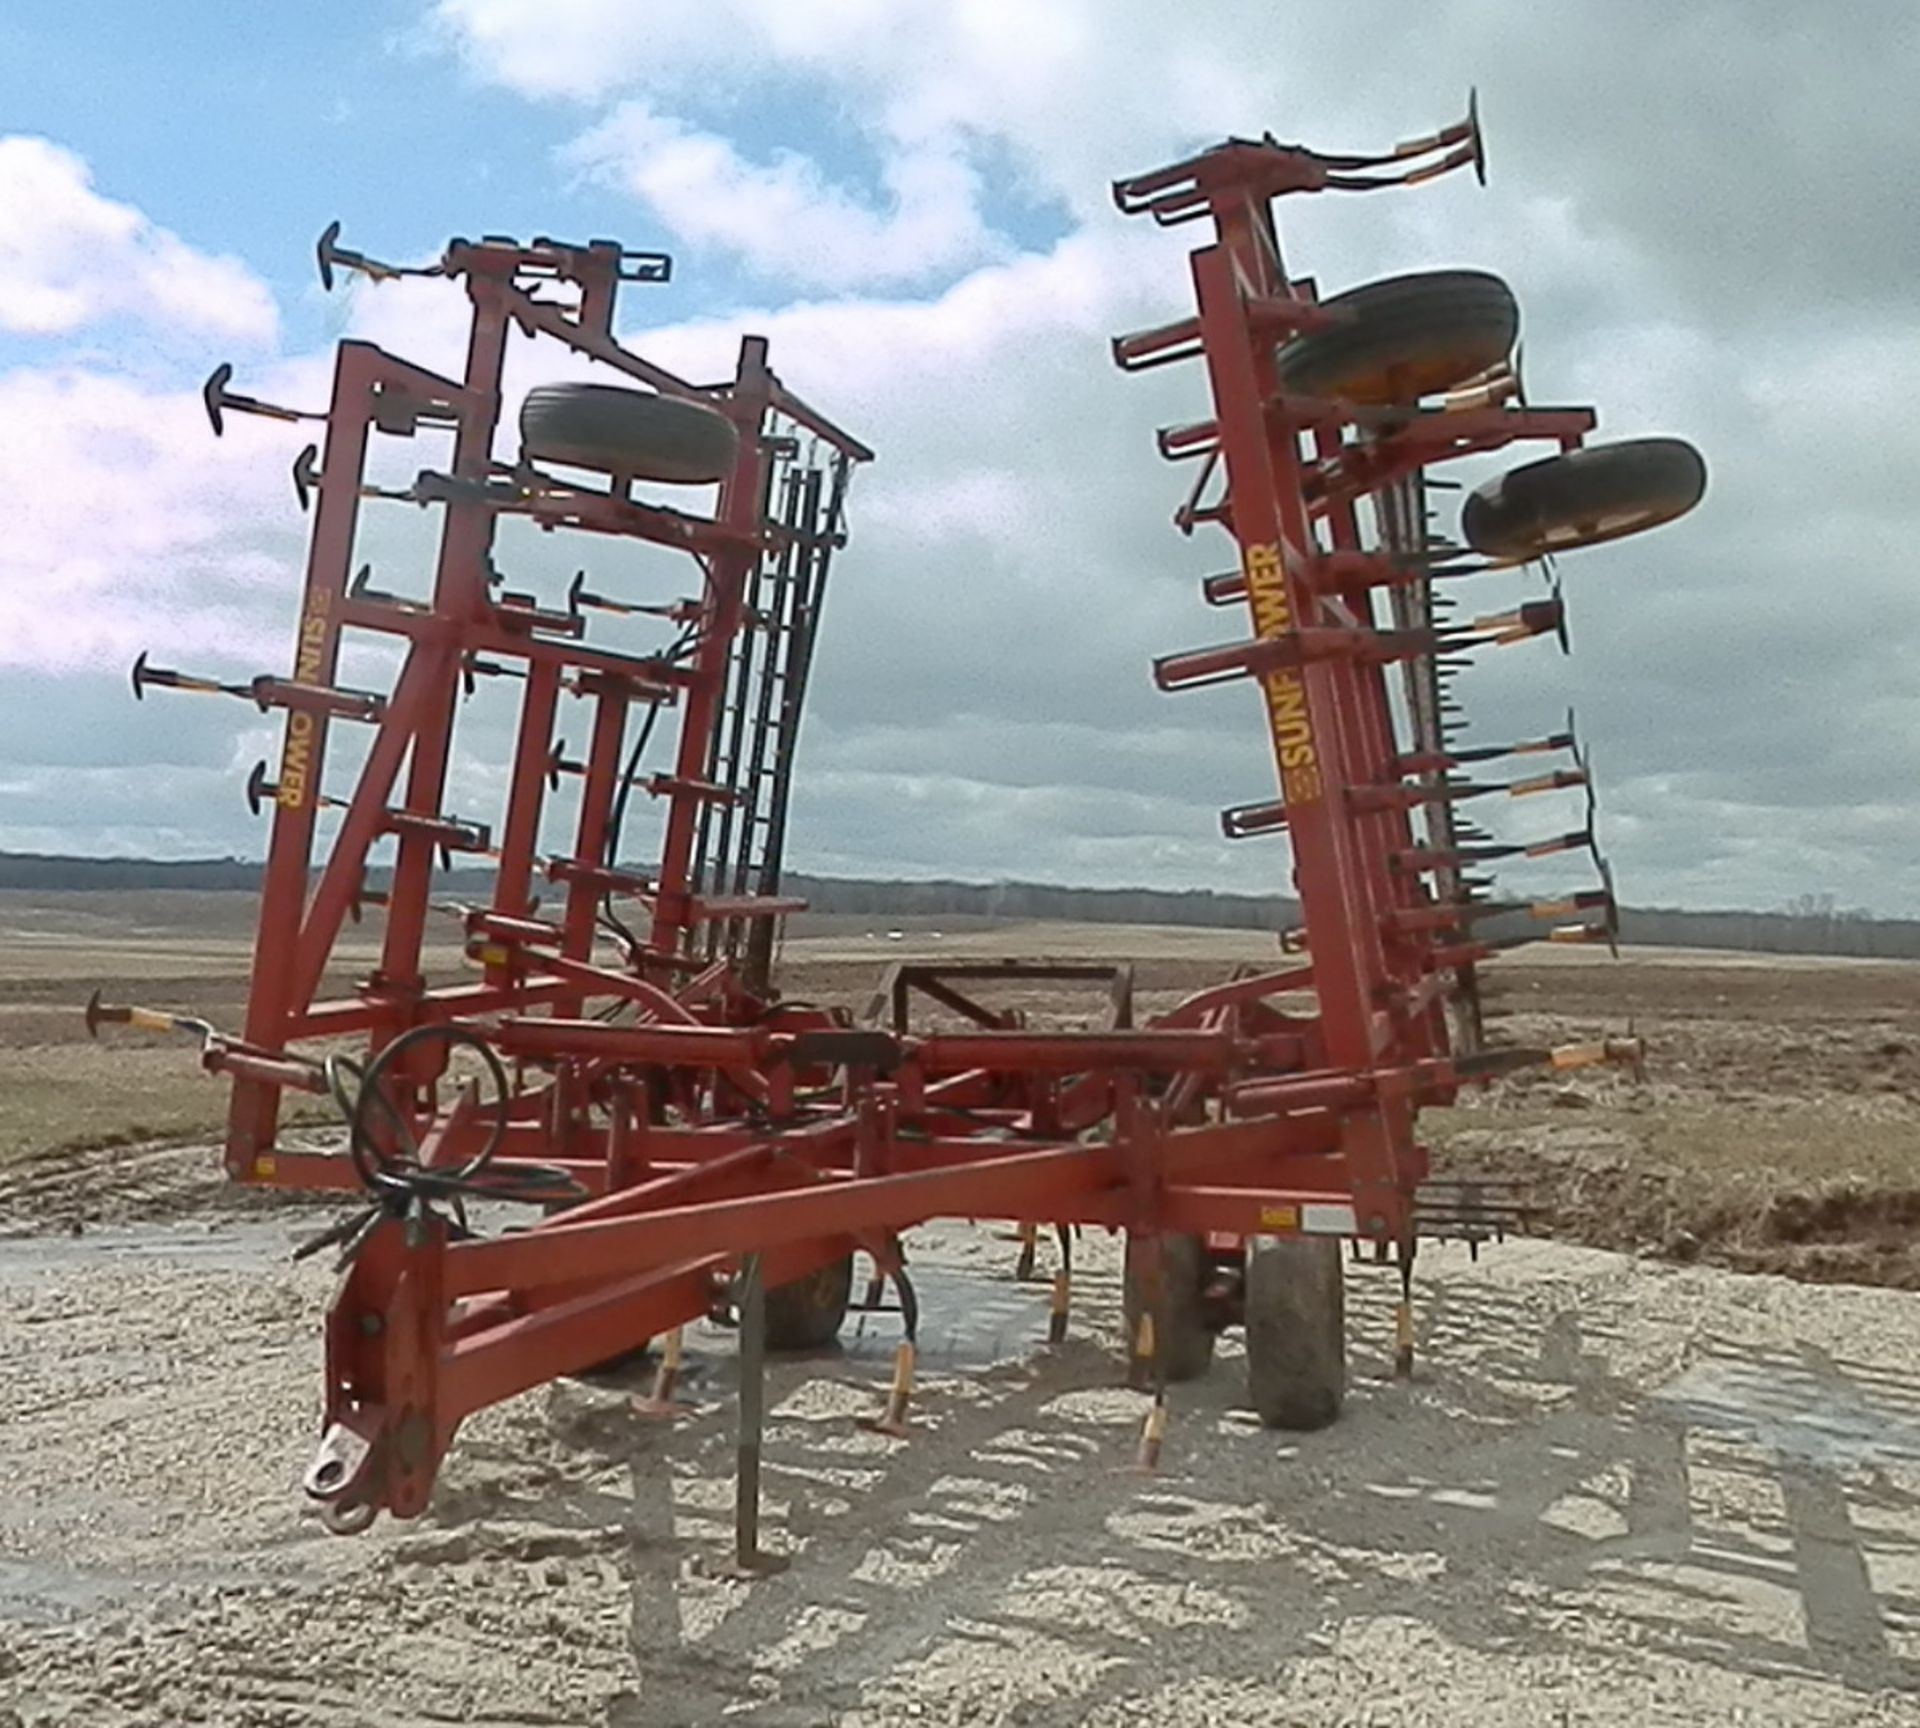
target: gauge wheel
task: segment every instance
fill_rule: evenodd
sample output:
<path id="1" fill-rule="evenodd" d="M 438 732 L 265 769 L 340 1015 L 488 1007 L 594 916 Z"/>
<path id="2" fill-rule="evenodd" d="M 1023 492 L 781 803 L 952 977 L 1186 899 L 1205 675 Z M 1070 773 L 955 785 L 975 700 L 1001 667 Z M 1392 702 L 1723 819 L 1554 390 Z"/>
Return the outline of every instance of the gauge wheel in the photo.
<path id="1" fill-rule="evenodd" d="M 1142 1317 L 1151 1313 L 1154 1325 L 1153 1344 L 1163 1355 L 1168 1382 L 1192 1381 L 1206 1373 L 1214 1354 L 1215 1332 L 1207 1323 L 1204 1288 L 1208 1270 L 1202 1239 L 1195 1235 L 1165 1234 L 1160 1237 L 1161 1271 L 1166 1283 L 1164 1304 L 1155 1303 L 1150 1269 L 1152 1262 L 1147 1239 L 1128 1234 L 1123 1279 L 1123 1307 L 1130 1374 L 1139 1381 L 1151 1382 L 1152 1363 L 1137 1355 Z"/>
<path id="2" fill-rule="evenodd" d="M 787 1352 L 818 1350 L 833 1342 L 842 1326 L 850 1302 L 853 1278 L 853 1257 L 850 1253 L 807 1276 L 767 1289 L 765 1297 L 766 1344 L 769 1350 Z"/>
<path id="3" fill-rule="evenodd" d="M 1628 536 L 1673 520 L 1694 508 L 1704 494 L 1707 477 L 1704 460 L 1695 446 L 1676 438 L 1646 438 L 1587 447 L 1520 466 L 1474 490 L 1464 502 L 1461 521 L 1462 538 L 1476 553 L 1505 560 L 1521 561 Z"/>
<path id="4" fill-rule="evenodd" d="M 1309 1432 L 1334 1423 L 1342 1408 L 1346 1382 L 1343 1267 L 1339 1237 L 1301 1236 L 1286 1238 L 1254 1238 L 1248 1242 L 1245 1278 L 1246 1349 L 1249 1399 L 1265 1425 L 1281 1429 Z"/>
<path id="5" fill-rule="evenodd" d="M 1518 307 L 1510 287 L 1496 275 L 1482 271 L 1452 270 L 1397 276 L 1362 285 L 1321 303 L 1324 309 L 1347 314 L 1340 324 L 1293 338 L 1280 347 L 1276 356 L 1279 383 L 1287 393 L 1345 400 L 1368 406 L 1413 404 L 1423 397 L 1452 389 L 1500 364 L 1511 351 L 1518 332 Z"/>
<path id="6" fill-rule="evenodd" d="M 536 387 L 528 393 L 520 411 L 522 454 L 533 460 L 608 473 L 619 479 L 698 485 L 721 481 L 730 473 L 739 443 L 735 425 L 716 409 L 696 401 L 609 385 L 567 383 Z"/>

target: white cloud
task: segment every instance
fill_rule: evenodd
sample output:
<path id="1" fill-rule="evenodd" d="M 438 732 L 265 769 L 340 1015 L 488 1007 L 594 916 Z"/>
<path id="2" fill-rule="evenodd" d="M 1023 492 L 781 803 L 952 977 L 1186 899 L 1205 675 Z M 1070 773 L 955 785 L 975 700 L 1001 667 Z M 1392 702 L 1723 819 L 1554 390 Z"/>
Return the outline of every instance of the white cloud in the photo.
<path id="1" fill-rule="evenodd" d="M 1221 844 L 1212 812 L 1270 791 L 1273 775 L 1250 690 L 1162 698 L 1147 675 L 1151 655 L 1236 634 L 1240 621 L 1200 605 L 1194 580 L 1232 558 L 1217 532 L 1183 543 L 1167 523 L 1190 472 L 1154 460 L 1150 429 L 1205 412 L 1196 368 L 1120 377 L 1105 338 L 1187 308 L 1189 228 L 1166 234 L 1112 212 L 1106 182 L 1227 134 L 1273 130 L 1343 148 L 1382 144 L 1452 116 L 1477 75 L 1490 128 L 1492 188 L 1459 179 L 1404 197 L 1293 199 L 1281 209 L 1291 262 L 1332 289 L 1398 270 L 1471 263 L 1504 270 L 1522 297 L 1528 382 L 1536 401 L 1597 400 L 1604 434 L 1671 430 L 1701 442 L 1714 475 L 1705 508 L 1659 535 L 1562 560 L 1574 608 L 1571 663 L 1539 643 L 1493 656 L 1466 684 L 1483 742 L 1550 729 L 1571 696 L 1599 753 L 1604 825 L 1630 899 L 1765 904 L 1811 888 L 1893 912 L 1920 906 L 1920 814 L 1896 790 L 1920 781 L 1920 601 L 1901 580 L 1920 523 L 1903 483 L 1920 450 L 1901 408 L 1917 381 L 1886 293 L 1919 229 L 1882 220 L 1899 177 L 1870 175 L 1814 209 L 1808 163 L 1877 159 L 1898 106 L 1844 97 L 1864 55 L 1878 89 L 1910 74 L 1914 57 L 1864 29 L 1805 41 L 1778 26 L 1787 9 L 1706 0 L 1646 98 L 1645 42 L 1671 10 L 1643 1 L 1528 22 L 1492 0 L 1452 0 L 1419 16 L 1367 0 L 1277 21 L 1270 0 L 1106 1 L 931 0 L 908 9 L 880 0 L 441 0 L 434 15 L 478 77 L 561 107 L 580 165 L 609 175 L 696 249 L 735 255 L 761 274 L 768 303 L 743 315 L 639 333 L 646 295 L 623 307 L 632 344 L 692 377 L 721 376 L 742 327 L 767 333 L 782 377 L 880 450 L 854 488 L 851 544 L 834 569 L 802 762 L 792 854 L 799 867 L 1285 889 L 1285 843 Z M 48 379 L 0 384 L 0 410 L 53 429 L 0 435 L 0 481 L 18 498 L 53 452 L 81 478 L 46 498 L 0 579 L 0 633 L 120 677 L 136 631 L 75 600 L 64 630 L 3 608 L 42 567 L 61 573 L 55 597 L 107 594 L 149 640 L 191 642 L 241 592 L 282 658 L 298 553 L 280 429 L 249 421 L 212 447 L 188 391 L 146 396 Z M 686 591 L 686 572 L 616 545 L 513 532 L 502 532 L 504 566 L 551 599 L 581 561 L 599 584 L 648 599 Z M 413 282 L 361 293 L 350 327 L 448 370 L 465 329 L 456 289 Z M 1784 199 L 1822 245 L 1831 295 L 1775 277 L 1753 243 Z M 368 512 L 383 586 L 424 587 L 430 517 Z M 1017 253 L 992 232 L 995 188 L 1066 211 L 1067 237 L 1041 252 Z M 485 804 L 511 720 L 482 713 L 467 707 L 456 802 Z M 250 843 L 236 801 L 219 801 L 179 845 L 202 852 Z M 1487 814 L 1515 834 L 1574 827 L 1578 810 L 1536 802 Z M 518 349 L 508 389 L 580 371 L 554 348 Z M 845 128 L 826 142 L 780 121 L 793 90 Z M 238 386 L 310 404 L 324 394 L 316 359 L 294 385 L 241 377 Z M 79 846 L 112 819 L 80 784 L 65 814 Z M 385 473 L 435 460 L 427 441 L 379 446 Z M 1485 577 L 1468 602 L 1497 606 L 1527 581 Z M 1703 148 L 1725 115 L 1739 115 L 1740 149 Z M 823 164 L 867 157 L 871 176 Z"/>
<path id="2" fill-rule="evenodd" d="M 108 199 L 94 189 L 86 162 L 73 152 L 41 137 L 14 135 L 0 140 L 0 329 L 38 336 L 66 335 L 103 320 L 128 317 L 158 330 L 210 335 L 253 343 L 270 343 L 277 327 L 276 308 L 267 287 L 238 260 L 199 252 L 132 206 Z"/>
<path id="3" fill-rule="evenodd" d="M 230 665 L 267 654 L 258 671 L 286 658 L 283 611 L 290 612 L 299 552 L 299 522 L 285 468 L 290 439 L 214 441 L 195 391 L 156 391 L 131 381 L 79 370 L 23 369 L 0 376 L 0 494 L 9 498 L 8 531 L 0 543 L 0 667 L 62 671 L 124 668 L 143 646 L 157 656 Z"/>
<path id="4" fill-rule="evenodd" d="M 881 170 L 885 208 L 871 208 L 846 189 L 828 182 L 813 160 L 786 149 L 764 164 L 746 161 L 725 138 L 696 130 L 634 99 L 622 104 L 565 152 L 568 160 L 634 196 L 675 236 L 694 246 L 727 250 L 755 272 L 807 286 L 840 289 L 920 282 L 1006 249 L 986 229 L 979 214 L 977 175 L 949 142 L 892 153 Z"/>
<path id="5" fill-rule="evenodd" d="M 854 289 L 936 280 L 1006 250 L 984 211 L 988 167 L 1014 191 L 1088 212 L 1103 204 L 1105 177 L 1231 120 L 1252 125 L 1262 84 L 1204 40 L 1184 41 L 1156 10 L 1063 0 L 1039 8 L 1019 0 L 970 0 L 912 8 L 911 19 L 891 0 L 668 0 L 638 9 L 619 0 L 581 0 L 560 10 L 532 0 L 439 0 L 432 13 L 439 32 L 478 76 L 531 97 L 607 105 L 606 111 L 562 155 L 622 184 L 685 242 L 732 251 L 752 270 L 809 288 Z M 838 183 L 792 141 L 766 161 L 750 161 L 708 126 L 717 102 L 730 116 L 748 106 L 778 127 L 788 95 L 803 84 L 811 104 L 824 99 L 877 162 L 870 189 Z"/>
<path id="6" fill-rule="evenodd" d="M 870 65 L 892 58 L 887 39 L 899 34 L 900 13 L 891 0 L 716 0 L 702 7 L 673 0 L 639 7 L 622 0 L 574 0 L 566 6 L 541 8 L 524 0 L 438 0 L 431 10 L 433 24 L 479 74 L 536 98 L 596 99 L 650 74 L 687 79 L 730 63 L 745 71 L 776 61 L 816 67 Z M 920 21 L 942 28 L 940 13 Z"/>

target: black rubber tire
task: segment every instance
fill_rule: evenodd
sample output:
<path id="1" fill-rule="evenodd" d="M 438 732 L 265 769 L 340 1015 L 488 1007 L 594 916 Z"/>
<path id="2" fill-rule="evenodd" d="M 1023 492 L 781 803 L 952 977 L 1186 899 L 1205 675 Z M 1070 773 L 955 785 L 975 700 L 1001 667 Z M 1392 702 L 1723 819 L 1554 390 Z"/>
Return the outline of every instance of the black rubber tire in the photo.
<path id="1" fill-rule="evenodd" d="M 523 456 L 534 460 L 606 472 L 618 478 L 691 485 L 709 484 L 724 479 L 733 467 L 739 436 L 733 423 L 715 409 L 693 401 L 609 385 L 567 383 L 536 387 L 528 393 L 519 414 Z"/>
<path id="2" fill-rule="evenodd" d="M 1336 1421 L 1344 1401 L 1346 1370 L 1342 1244 L 1337 1237 L 1304 1236 L 1289 1238 L 1252 1238 L 1247 1245 L 1245 1281 L 1246 1348 L 1249 1400 L 1266 1426 L 1312 1432 Z"/>
<path id="3" fill-rule="evenodd" d="M 767 1289 L 765 1297 L 766 1341 L 769 1351 L 790 1352 L 822 1349 L 834 1341 L 844 1321 L 851 1297 L 853 1278 L 853 1255 L 849 1254 L 806 1277 Z"/>
<path id="4" fill-rule="evenodd" d="M 1523 560 L 1611 540 L 1658 526 L 1690 511 L 1704 495 L 1707 477 L 1704 459 L 1693 445 L 1676 438 L 1646 438 L 1591 446 L 1517 467 L 1471 492 L 1462 507 L 1461 537 L 1474 551 L 1493 558 Z"/>
<path id="5" fill-rule="evenodd" d="M 1513 350 L 1520 317 L 1512 291 L 1502 279 L 1486 271 L 1452 270 L 1410 274 L 1375 281 L 1333 297 L 1322 304 L 1352 314 L 1342 325 L 1292 338 L 1277 350 L 1279 384 L 1289 393 L 1341 399 L 1372 406 L 1408 404 L 1455 387 L 1499 364 Z"/>
<path id="6" fill-rule="evenodd" d="M 1208 1269 L 1201 1237 L 1190 1235 L 1164 1235 L 1161 1239 L 1162 1268 L 1168 1284 L 1164 1310 L 1154 1304 L 1146 1275 L 1146 1242 L 1128 1234 L 1122 1290 L 1129 1375 L 1150 1377 L 1151 1365 L 1139 1363 L 1134 1354 L 1142 1313 L 1153 1312 L 1156 1346 L 1165 1356 L 1166 1379 L 1171 1383 L 1191 1381 L 1205 1375 L 1214 1354 L 1215 1332 L 1208 1326 L 1202 1296 Z"/>

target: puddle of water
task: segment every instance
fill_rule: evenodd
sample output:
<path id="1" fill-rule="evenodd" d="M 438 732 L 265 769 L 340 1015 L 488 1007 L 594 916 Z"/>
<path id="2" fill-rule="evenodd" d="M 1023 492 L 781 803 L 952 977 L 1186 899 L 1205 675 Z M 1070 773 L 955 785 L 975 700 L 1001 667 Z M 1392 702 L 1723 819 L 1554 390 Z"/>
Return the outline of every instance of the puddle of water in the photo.
<path id="1" fill-rule="evenodd" d="M 1891 1415 L 1871 1404 L 1850 1386 L 1803 1370 L 1777 1365 L 1762 1367 L 1732 1359 L 1712 1358 L 1695 1365 L 1657 1395 L 1659 1401 L 1694 1425 L 1733 1433 L 1767 1446 L 1782 1458 L 1838 1468 L 1897 1461 L 1920 1462 L 1920 1422 Z"/>

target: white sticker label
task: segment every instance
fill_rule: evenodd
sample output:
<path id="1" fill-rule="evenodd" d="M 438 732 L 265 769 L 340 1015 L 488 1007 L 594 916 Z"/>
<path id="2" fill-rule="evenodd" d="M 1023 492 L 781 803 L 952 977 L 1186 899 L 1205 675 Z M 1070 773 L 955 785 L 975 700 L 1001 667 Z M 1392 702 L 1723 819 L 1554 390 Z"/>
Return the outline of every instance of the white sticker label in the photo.
<path id="1" fill-rule="evenodd" d="M 1301 1230 L 1305 1233 L 1350 1236 L 1357 1233 L 1357 1220 L 1353 1205 L 1345 1203 L 1306 1203 L 1301 1206 Z"/>

